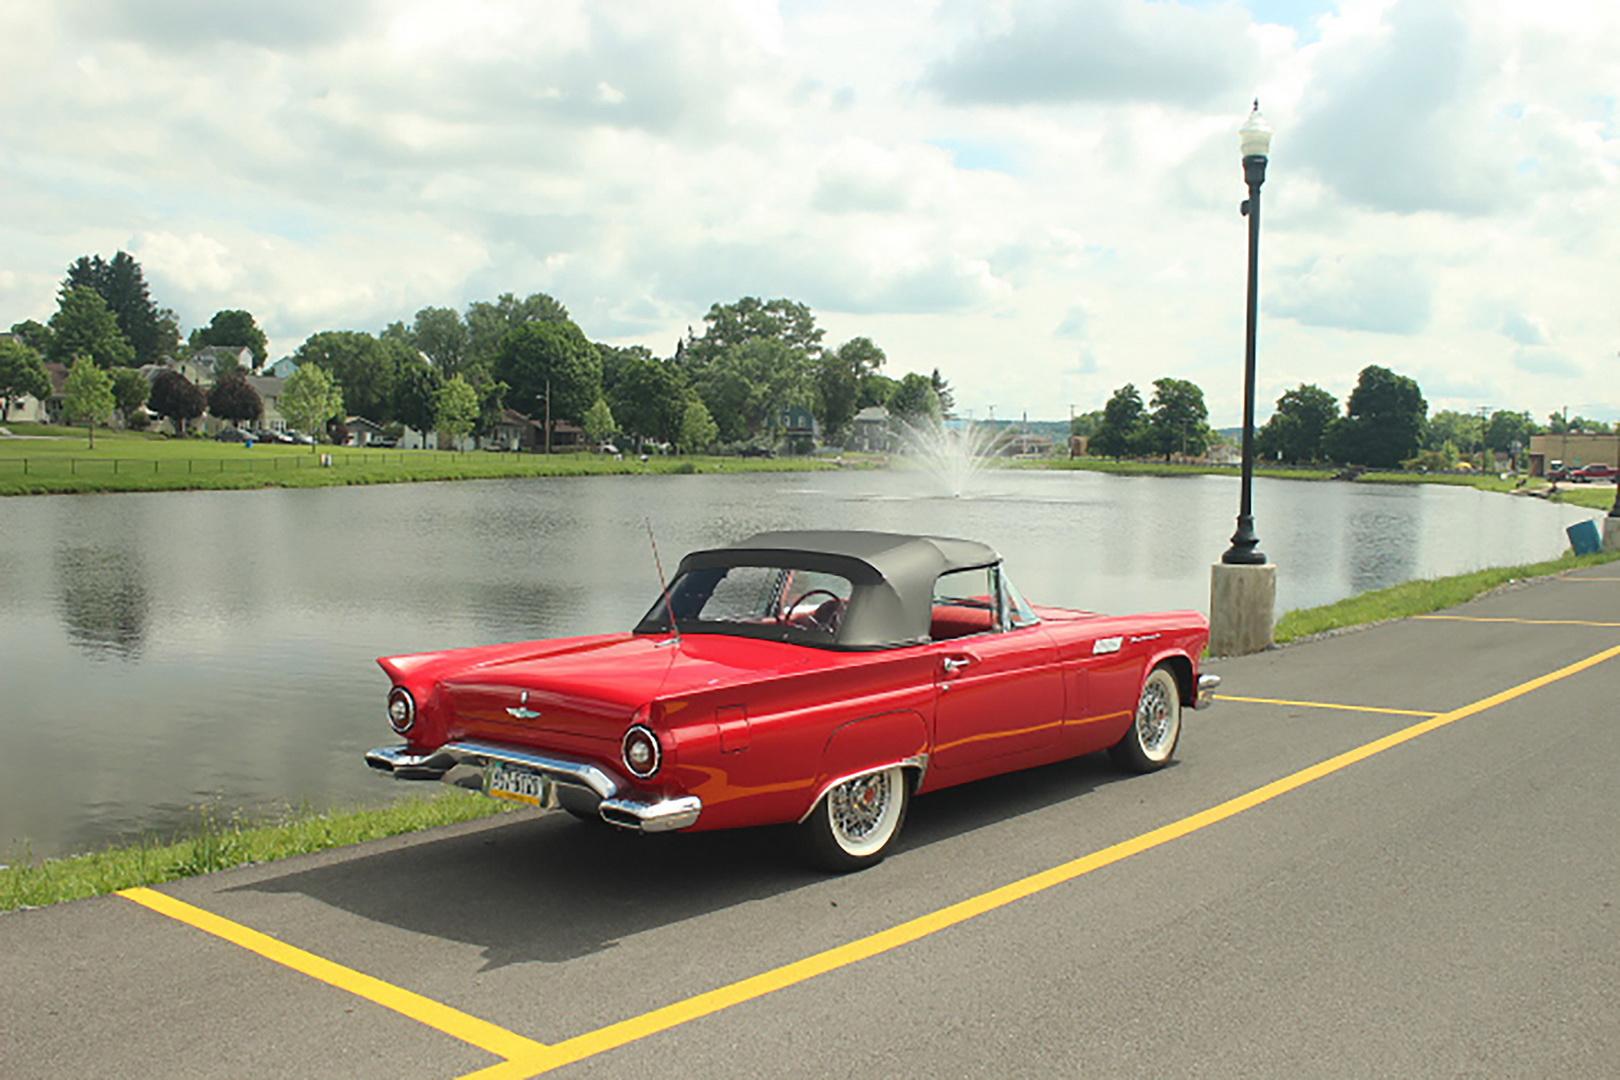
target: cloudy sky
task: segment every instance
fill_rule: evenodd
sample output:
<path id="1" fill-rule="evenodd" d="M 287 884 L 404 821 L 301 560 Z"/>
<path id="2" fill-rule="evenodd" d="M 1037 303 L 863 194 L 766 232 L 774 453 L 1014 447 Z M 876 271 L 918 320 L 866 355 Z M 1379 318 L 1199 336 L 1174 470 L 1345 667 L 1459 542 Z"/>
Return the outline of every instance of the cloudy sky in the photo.
<path id="1" fill-rule="evenodd" d="M 504 2 L 63 0 L 0 5 L 6 59 L 0 94 L 0 325 L 50 315 L 65 266 L 81 253 L 131 251 L 188 329 L 224 306 L 254 311 L 280 356 L 317 329 L 378 329 L 421 308 L 544 289 L 563 301 L 593 340 L 647 344 L 663 356 L 714 301 L 784 294 L 812 305 L 833 342 L 868 334 L 887 350 L 892 374 L 940 366 L 974 415 L 1057 417 L 1100 406 L 1114 387 L 1173 374 L 1203 385 L 1217 426 L 1240 420 L 1245 234 L 1236 132 L 1255 94 L 1277 132 L 1265 191 L 1260 352 L 1262 418 L 1283 389 L 1311 380 L 1342 396 L 1369 362 L 1416 376 L 1433 408 L 1506 407 L 1620 417 L 1620 6 L 1609 0 L 1332 0 L 981 2 Z"/>

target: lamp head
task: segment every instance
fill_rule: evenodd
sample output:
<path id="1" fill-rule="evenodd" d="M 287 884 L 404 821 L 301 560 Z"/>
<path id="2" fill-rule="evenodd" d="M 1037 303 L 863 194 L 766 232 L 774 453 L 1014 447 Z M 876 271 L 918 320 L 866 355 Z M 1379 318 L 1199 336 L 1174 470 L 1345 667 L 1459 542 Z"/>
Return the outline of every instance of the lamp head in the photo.
<path id="1" fill-rule="evenodd" d="M 1268 157 L 1273 130 L 1260 112 L 1258 100 L 1255 99 L 1253 108 L 1246 121 L 1239 131 L 1241 152 L 1243 157 Z"/>

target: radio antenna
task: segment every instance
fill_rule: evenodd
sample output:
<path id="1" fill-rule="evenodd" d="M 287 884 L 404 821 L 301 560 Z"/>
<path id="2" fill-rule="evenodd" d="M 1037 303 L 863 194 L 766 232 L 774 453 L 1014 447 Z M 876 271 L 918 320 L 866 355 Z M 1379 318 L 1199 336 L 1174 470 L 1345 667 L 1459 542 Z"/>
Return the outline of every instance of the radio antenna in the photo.
<path id="1" fill-rule="evenodd" d="M 680 642 L 680 633 L 674 610 L 668 583 L 663 570 L 655 538 L 649 518 L 644 517 L 644 523 L 652 550 L 668 618 L 670 631 L 677 646 Z"/>

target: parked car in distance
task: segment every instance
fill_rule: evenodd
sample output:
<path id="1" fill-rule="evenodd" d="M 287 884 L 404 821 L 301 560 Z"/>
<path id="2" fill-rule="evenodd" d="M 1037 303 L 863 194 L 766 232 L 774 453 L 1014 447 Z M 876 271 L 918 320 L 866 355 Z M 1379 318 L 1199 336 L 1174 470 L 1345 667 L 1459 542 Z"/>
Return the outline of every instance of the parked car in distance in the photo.
<path id="1" fill-rule="evenodd" d="M 749 445 L 741 448 L 739 452 L 739 456 L 747 458 L 774 458 L 775 454 L 774 450 L 768 447 L 755 445 Z"/>
<path id="2" fill-rule="evenodd" d="M 252 440 L 252 435 L 239 429 L 233 428 L 226 428 L 217 433 L 214 437 L 216 441 L 230 443 L 246 443 Z"/>
<path id="3" fill-rule="evenodd" d="M 1594 462 L 1585 465 L 1571 473 L 1568 478 L 1575 483 L 1585 483 L 1593 481 L 1613 481 L 1620 470 L 1606 463 Z"/>
<path id="4" fill-rule="evenodd" d="M 870 866 L 890 852 L 912 798 L 975 780 L 1106 749 L 1131 772 L 1152 772 L 1169 763 L 1178 746 L 1184 708 L 1209 705 L 1219 678 L 1199 672 L 1209 624 L 1195 611 L 1119 616 L 1030 605 L 989 546 L 967 540 L 858 531 L 798 531 L 760 533 L 731 546 L 688 554 L 667 587 L 632 631 L 388 657 L 377 661 L 389 678 L 386 719 L 405 742 L 368 751 L 367 764 L 402 779 L 437 779 L 522 803 L 560 807 L 576 817 L 648 833 L 791 823 L 815 863 L 840 872 Z"/>

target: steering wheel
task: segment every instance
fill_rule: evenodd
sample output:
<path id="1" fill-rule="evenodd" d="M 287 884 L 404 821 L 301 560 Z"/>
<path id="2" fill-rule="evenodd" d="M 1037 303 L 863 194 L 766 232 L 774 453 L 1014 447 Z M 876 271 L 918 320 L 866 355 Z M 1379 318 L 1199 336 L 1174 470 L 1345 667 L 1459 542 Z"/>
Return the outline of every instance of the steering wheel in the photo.
<path id="1" fill-rule="evenodd" d="M 829 616 L 840 608 L 843 602 L 836 594 L 826 588 L 813 588 L 801 594 L 783 608 L 785 622 L 788 614 L 794 611 L 809 598 L 815 595 L 824 595 L 835 605 L 828 609 L 825 601 L 805 617 L 811 623 L 829 632 L 836 630 L 836 618 L 823 619 L 823 612 L 825 608 Z"/>

